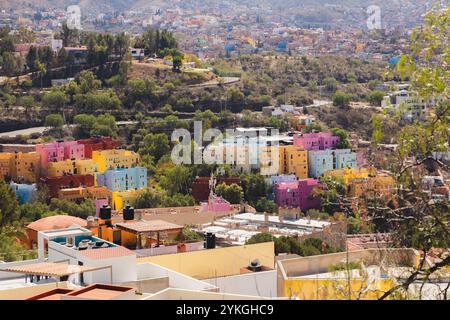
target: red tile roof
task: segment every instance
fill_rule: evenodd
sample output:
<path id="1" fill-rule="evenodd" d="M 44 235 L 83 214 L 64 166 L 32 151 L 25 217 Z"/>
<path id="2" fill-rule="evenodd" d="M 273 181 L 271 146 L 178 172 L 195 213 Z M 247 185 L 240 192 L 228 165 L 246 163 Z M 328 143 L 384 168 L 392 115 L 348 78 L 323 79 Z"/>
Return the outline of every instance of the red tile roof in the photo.
<path id="1" fill-rule="evenodd" d="M 113 247 L 97 249 L 94 249 L 79 251 L 83 256 L 89 259 L 96 260 L 100 260 L 114 258 L 118 257 L 131 256 L 136 254 L 132 251 L 124 247 L 119 246 L 117 247 Z"/>

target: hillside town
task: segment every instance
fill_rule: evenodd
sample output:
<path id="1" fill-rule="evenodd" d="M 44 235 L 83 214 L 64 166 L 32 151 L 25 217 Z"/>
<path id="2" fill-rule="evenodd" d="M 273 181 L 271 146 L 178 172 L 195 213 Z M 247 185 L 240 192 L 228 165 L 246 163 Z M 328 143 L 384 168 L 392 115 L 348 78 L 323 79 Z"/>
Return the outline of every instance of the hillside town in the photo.
<path id="1" fill-rule="evenodd" d="M 450 188 L 448 36 L 450 7 L 432 9 L 426 1 L 405 4 L 402 13 L 396 16 L 394 5 L 387 10 L 384 27 L 372 31 L 362 27 L 367 16 L 357 17 L 363 7 L 344 10 L 346 5 L 322 5 L 324 18 L 332 11 L 354 17 L 345 23 L 336 15 L 326 23 L 316 17 L 317 4 L 294 5 L 292 16 L 263 1 L 253 6 L 232 1 L 214 1 L 204 10 L 189 1 L 174 1 L 173 6 L 153 4 L 140 11 L 133 7 L 84 13 L 78 28 L 69 23 L 75 12 L 63 7 L 0 8 L 0 300 L 350 300 L 448 300 L 450 277 Z"/>

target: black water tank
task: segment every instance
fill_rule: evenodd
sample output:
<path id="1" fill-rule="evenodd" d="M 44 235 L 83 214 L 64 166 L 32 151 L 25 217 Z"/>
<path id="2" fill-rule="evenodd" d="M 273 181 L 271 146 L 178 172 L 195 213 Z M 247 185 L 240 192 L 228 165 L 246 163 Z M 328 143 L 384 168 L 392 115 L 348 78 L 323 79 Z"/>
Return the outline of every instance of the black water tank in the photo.
<path id="1" fill-rule="evenodd" d="M 100 219 L 105 220 L 110 220 L 111 218 L 111 207 L 108 205 L 103 205 L 100 209 Z"/>
<path id="2" fill-rule="evenodd" d="M 215 234 L 211 233 L 212 232 L 207 232 L 204 236 L 204 248 L 209 249 L 214 249 L 216 244 Z"/>
<path id="3" fill-rule="evenodd" d="M 135 211 L 133 207 L 127 204 L 123 210 L 123 220 L 134 220 L 134 211 Z"/>
<path id="4" fill-rule="evenodd" d="M 248 269 L 254 272 L 258 272 L 262 270 L 262 267 L 260 261 L 257 259 L 256 259 L 252 261 L 251 262 L 248 267 Z"/>

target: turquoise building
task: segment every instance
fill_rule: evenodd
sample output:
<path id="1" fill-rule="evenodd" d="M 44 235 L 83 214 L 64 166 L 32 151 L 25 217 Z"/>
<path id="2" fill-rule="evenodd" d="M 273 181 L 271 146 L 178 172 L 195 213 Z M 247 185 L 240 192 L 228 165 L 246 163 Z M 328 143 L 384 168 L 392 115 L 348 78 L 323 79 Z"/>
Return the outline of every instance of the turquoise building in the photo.
<path id="1" fill-rule="evenodd" d="M 106 186 L 108 190 L 113 191 L 123 191 L 137 189 L 142 189 L 147 187 L 147 169 L 143 167 L 136 166 L 131 168 L 121 168 L 113 170 L 107 170 L 103 173 L 97 174 L 97 184 L 101 186 Z"/>

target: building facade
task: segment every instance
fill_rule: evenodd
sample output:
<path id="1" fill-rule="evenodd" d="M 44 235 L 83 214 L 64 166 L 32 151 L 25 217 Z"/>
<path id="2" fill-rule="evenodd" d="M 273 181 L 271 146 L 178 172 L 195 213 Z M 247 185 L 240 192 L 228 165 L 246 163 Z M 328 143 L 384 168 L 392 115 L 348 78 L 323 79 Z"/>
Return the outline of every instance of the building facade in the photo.
<path id="1" fill-rule="evenodd" d="M 92 158 L 98 165 L 98 172 L 102 173 L 109 169 L 130 168 L 137 165 L 139 163 L 140 159 L 139 155 L 132 151 L 117 149 L 112 150 L 92 151 Z"/>
<path id="2" fill-rule="evenodd" d="M 280 151 L 279 154 L 280 161 L 279 174 L 293 174 L 299 179 L 304 179 L 308 178 L 308 154 L 306 150 L 299 146 L 292 145 L 288 146 L 279 146 Z"/>
<path id="3" fill-rule="evenodd" d="M 97 184 L 102 186 L 106 186 L 110 191 L 122 191 L 136 189 L 142 189 L 147 187 L 147 168 L 136 166 L 138 167 L 134 167 L 125 169 L 107 170 L 103 173 L 97 174 Z"/>
<path id="4" fill-rule="evenodd" d="M 300 146 L 309 151 L 314 150 L 324 150 L 330 148 L 335 148 L 337 144 L 340 140 L 340 137 L 336 136 L 329 132 L 320 132 L 318 133 L 312 133 L 300 134 L 294 135 L 293 144 L 296 146 Z"/>
<path id="5" fill-rule="evenodd" d="M 317 179 L 304 179 L 293 182 L 283 182 L 275 184 L 274 189 L 275 201 L 279 207 L 285 207 L 298 208 L 303 211 L 305 211 L 314 208 L 320 208 L 321 202 L 320 197 L 313 196 L 313 192 L 314 188 L 320 188 L 321 186 Z"/>
<path id="6" fill-rule="evenodd" d="M 349 149 L 336 149 L 334 150 L 328 149 L 326 150 L 316 150 L 308 152 L 308 161 L 309 177 L 314 178 L 320 177 L 327 171 L 336 169 L 353 168 L 357 168 L 357 155 Z"/>

